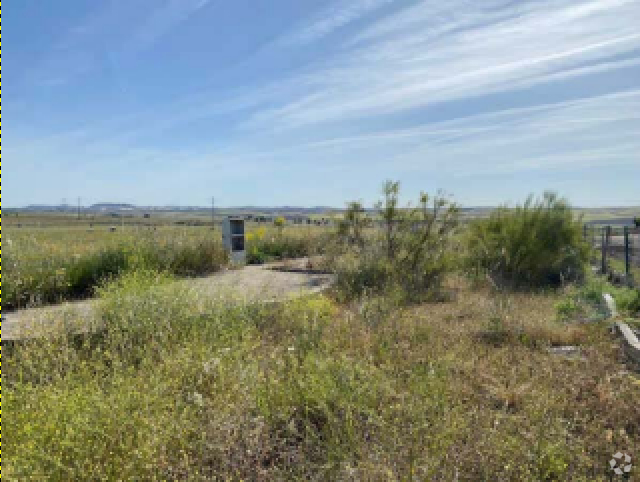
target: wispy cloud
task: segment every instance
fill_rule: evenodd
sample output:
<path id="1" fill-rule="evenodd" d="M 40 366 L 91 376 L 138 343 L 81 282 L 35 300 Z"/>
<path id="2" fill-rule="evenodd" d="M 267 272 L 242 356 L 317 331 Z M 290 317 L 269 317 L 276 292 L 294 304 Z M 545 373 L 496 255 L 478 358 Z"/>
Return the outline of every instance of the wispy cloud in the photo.
<path id="1" fill-rule="evenodd" d="M 455 192 L 456 185 L 494 176 L 513 176 L 521 179 L 524 174 L 567 172 L 578 173 L 591 168 L 606 169 L 637 168 L 640 143 L 637 134 L 640 130 L 640 89 L 626 92 L 524 108 L 516 108 L 402 129 L 392 128 L 355 136 L 321 136 L 315 141 L 274 141 L 265 137 L 248 136 L 238 142 L 218 148 L 206 145 L 165 148 L 137 147 L 127 143 L 86 141 L 82 136 L 32 145 L 28 143 L 10 148 L 6 154 L 14 162 L 10 172 L 43 172 L 52 177 L 57 172 L 69 172 L 61 182 L 58 189 L 72 191 L 78 186 L 88 186 L 100 193 L 99 181 L 131 187 L 137 196 L 158 196 L 153 191 L 139 185 L 139 179 L 130 172 L 130 166 L 136 166 L 137 172 L 144 168 L 145 184 L 157 188 L 167 185 L 188 186 L 195 191 L 242 181 L 256 187 L 268 172 L 291 173 L 294 185 L 322 184 L 326 193 L 330 186 L 343 185 L 344 194 L 335 194 L 337 204 L 351 196 L 357 196 L 367 182 L 377 182 L 389 175 L 401 179 L 430 179 L 434 174 L 452 180 L 443 186 Z M 42 166 L 40 161 L 45 158 L 56 161 Z M 505 199 L 492 197 L 486 202 L 497 202 Z"/>
<path id="2" fill-rule="evenodd" d="M 356 21 L 378 9 L 393 2 L 395 0 L 349 0 L 348 2 L 340 1 L 319 13 L 312 21 L 307 21 L 300 27 L 278 39 L 275 43 L 280 46 L 297 46 L 307 44 L 329 35 L 335 31 L 344 27 Z"/>
<path id="3" fill-rule="evenodd" d="M 639 169 L 640 93 L 637 80 L 624 78 L 623 72 L 638 76 L 640 64 L 640 0 L 468 0 L 395 2 L 390 0 L 356 0 L 334 4 L 283 33 L 260 60 L 249 55 L 240 70 L 243 78 L 256 75 L 247 85 L 216 82 L 202 91 L 171 91 L 173 98 L 115 114 L 111 120 L 99 115 L 88 116 L 82 128 L 56 134 L 57 125 L 51 127 L 47 136 L 14 135 L 6 153 L 14 165 L 8 172 L 42 172 L 42 179 L 57 172 L 70 172 L 69 189 L 89 178 L 97 188 L 101 178 L 129 186 L 131 165 L 161 187 L 175 183 L 205 190 L 214 182 L 243 179 L 258 184 L 275 172 L 298 185 L 310 179 L 336 190 L 335 177 L 341 177 L 340 187 L 355 189 L 354 194 L 334 194 L 340 201 L 357 193 L 365 178 L 374 182 L 391 175 L 401 179 L 425 179 L 435 175 L 452 183 L 470 184 L 468 178 L 558 176 L 591 170 Z M 114 1 L 75 28 L 52 50 L 50 63 L 42 66 L 52 84 L 82 74 L 108 60 L 118 67 L 150 48 L 205 8 L 213 8 L 213 0 L 132 0 L 127 5 L 130 15 L 122 16 L 122 3 Z M 289 70 L 260 77 L 265 63 L 289 54 L 297 63 Z M 106 57 L 99 54 L 107 38 L 115 38 Z M 328 50 L 305 48 L 319 40 L 327 41 Z M 183 133 L 189 141 L 171 141 L 176 133 Z M 52 160 L 52 168 L 44 166 L 43 159 Z"/>
<path id="4" fill-rule="evenodd" d="M 445 3 L 426 1 L 375 24 L 359 38 L 368 40 L 364 45 L 354 44 L 338 57 L 305 75 L 291 80 L 292 84 L 307 89 L 305 94 L 269 111 L 257 113 L 250 121 L 251 126 L 276 126 L 295 127 L 307 124 L 339 121 L 368 116 L 381 116 L 409 109 L 422 108 L 439 103 L 512 90 L 622 68 L 636 63 L 637 59 L 620 62 L 613 61 L 614 56 L 635 53 L 640 47 L 640 2 L 633 0 L 564 1 L 550 0 L 521 4 L 505 4 L 487 13 L 485 3 L 455 0 Z"/>
<path id="5" fill-rule="evenodd" d="M 415 145 L 399 151 L 393 160 L 398 169 L 425 172 L 434 169 L 457 176 L 489 176 L 502 173 L 520 173 L 527 171 L 551 172 L 570 169 L 586 169 L 594 167 L 638 166 L 637 153 L 640 149 L 640 140 L 637 135 L 640 125 L 638 110 L 640 103 L 640 89 L 627 92 L 522 109 L 514 109 L 461 119 L 425 128 L 419 134 L 415 131 Z"/>
<path id="6" fill-rule="evenodd" d="M 344 172 L 359 172 L 364 161 L 370 170 L 381 170 L 390 165 L 399 176 L 415 173 L 425 174 L 435 172 L 457 177 L 538 171 L 549 173 L 558 170 L 595 167 L 638 166 L 637 154 L 640 150 L 640 138 L 636 135 L 640 130 L 640 89 L 571 101 L 567 101 L 522 108 L 514 108 L 408 128 L 391 128 L 354 136 L 325 137 L 315 141 L 274 145 L 271 139 L 253 139 L 244 147 L 221 153 L 222 157 L 241 163 L 246 160 L 294 162 L 299 166 L 314 166 L 320 161 L 326 166 L 337 165 Z M 359 162 L 344 163 L 352 158 Z"/>

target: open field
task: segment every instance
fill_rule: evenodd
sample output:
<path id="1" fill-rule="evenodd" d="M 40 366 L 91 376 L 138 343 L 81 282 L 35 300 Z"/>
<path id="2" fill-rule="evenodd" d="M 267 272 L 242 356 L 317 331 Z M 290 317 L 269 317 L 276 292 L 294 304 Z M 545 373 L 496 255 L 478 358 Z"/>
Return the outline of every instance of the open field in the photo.
<path id="1" fill-rule="evenodd" d="M 582 216 L 585 223 L 594 222 L 597 224 L 619 224 L 617 223 L 631 224 L 634 217 L 640 216 L 640 206 L 635 207 L 613 208 L 591 208 L 575 209 L 576 214 Z"/>
<path id="2" fill-rule="evenodd" d="M 196 314 L 197 301 L 180 292 L 150 297 L 148 303 L 112 305 L 109 318 L 167 316 L 175 320 L 163 335 L 172 340 L 169 347 L 150 341 L 156 355 L 133 368 L 118 364 L 110 369 L 107 356 L 66 348 L 60 340 L 19 347 L 3 373 L 5 421 L 5 477 L 16 478 L 44 475 L 52 481 L 85 477 L 162 479 L 227 478 L 318 478 L 324 480 L 451 480 L 452 472 L 461 480 L 607 480 L 607 461 L 618 449 L 638 454 L 639 379 L 627 371 L 605 326 L 570 326 L 554 321 L 557 295 L 516 295 L 499 301 L 486 290 L 452 279 L 447 288 L 456 294 L 451 301 L 402 309 L 389 306 L 363 310 L 360 304 L 341 306 L 322 296 L 274 307 L 211 307 L 208 315 Z M 548 345 L 580 345 L 575 358 L 549 354 Z M 502 330 L 491 328 L 496 315 L 504 322 Z"/>
<path id="3" fill-rule="evenodd" d="M 5 215 L 4 221 L 6 226 L 12 228 L 56 228 L 65 227 L 71 229 L 86 229 L 106 227 L 139 226 L 145 227 L 178 226 L 202 227 L 206 226 L 211 228 L 212 220 L 211 213 L 196 213 L 168 212 L 152 213 L 150 218 L 145 218 L 143 214 L 116 214 L 112 215 L 104 214 L 89 214 L 78 217 L 72 214 L 56 213 L 20 212 L 16 217 L 16 213 Z M 313 220 L 328 219 L 340 216 L 313 214 L 304 216 Z M 217 212 L 215 218 L 217 226 L 227 214 L 223 212 Z M 248 221 L 251 226 L 260 226 L 271 225 L 274 223 L 260 223 Z M 272 216 L 270 213 L 258 214 Z M 287 214 L 293 216 L 295 212 Z"/>
<path id="4" fill-rule="evenodd" d="M 104 279 L 126 270 L 146 267 L 168 271 L 179 276 L 202 276 L 218 271 L 228 262 L 221 241 L 221 231 L 207 227 L 169 225 L 154 227 L 125 225 L 117 227 L 113 233 L 106 225 L 90 228 L 64 224 L 45 227 L 5 227 L 3 300 L 3 310 L 35 306 L 91 296 L 94 290 Z M 327 228 L 290 225 L 281 231 L 273 227 L 267 228 L 249 225 L 248 230 L 248 247 L 251 260 L 262 262 L 285 257 L 299 257 L 312 254 Z"/>
<path id="5" fill-rule="evenodd" d="M 248 248 L 254 260 L 322 253 L 322 267 L 331 271 L 335 283 L 329 291 L 274 303 L 256 302 L 261 293 L 281 294 L 304 285 L 303 276 L 263 278 L 264 268 L 254 267 L 190 281 L 188 267 L 223 269 L 224 261 L 202 264 L 202 252 L 216 253 L 219 234 L 206 227 L 119 228 L 114 232 L 59 227 L 9 230 L 9 239 L 24 277 L 60 271 L 59 261 L 72 257 L 95 260 L 96 253 L 126 253 L 124 268 L 96 286 L 91 315 L 105 330 L 82 338 L 59 335 L 18 342 L 7 355 L 3 374 L 5 457 L 2 465 L 7 479 L 93 480 L 609 480 L 609 461 L 615 452 L 640 453 L 640 376 L 623 355 L 619 340 L 610 334 L 602 309 L 602 293 L 611 292 L 624 318 L 640 311 L 640 293 L 582 275 L 588 256 L 581 228 L 564 206 L 496 215 L 488 222 L 459 226 L 453 210 L 426 210 L 426 203 L 413 214 L 423 216 L 421 225 L 392 211 L 384 229 L 363 230 L 356 213 L 340 233 L 328 228 L 249 228 Z M 254 293 L 257 297 L 222 296 L 211 280 L 225 278 L 229 292 Z M 53 323 L 65 321 L 65 309 L 45 308 Z M 81 309 L 70 318 L 84 317 Z"/>
<path id="6" fill-rule="evenodd" d="M 80 216 L 73 212 L 45 212 L 22 210 L 10 210 L 5 213 L 5 227 L 15 227 L 19 225 L 23 227 L 73 227 L 86 228 L 102 226 L 138 225 L 145 226 L 163 226 L 192 223 L 211 226 L 211 211 L 207 208 L 200 211 L 152 211 L 136 210 L 131 212 L 114 210 L 114 213 L 81 212 Z M 609 224 L 628 223 L 635 217 L 640 215 L 640 206 L 635 207 L 607 208 L 573 208 L 574 213 L 578 216 L 582 216 L 584 223 Z M 218 223 L 227 215 L 284 216 L 296 216 L 307 217 L 313 220 L 322 219 L 341 219 L 344 214 L 344 209 L 337 209 L 324 212 L 318 212 L 306 213 L 294 208 L 290 210 L 230 209 L 218 208 L 215 212 L 215 218 Z M 480 208 L 464 208 L 461 214 L 463 219 L 473 219 L 487 216 L 495 208 L 484 207 Z M 145 218 L 146 213 L 149 217 Z"/>

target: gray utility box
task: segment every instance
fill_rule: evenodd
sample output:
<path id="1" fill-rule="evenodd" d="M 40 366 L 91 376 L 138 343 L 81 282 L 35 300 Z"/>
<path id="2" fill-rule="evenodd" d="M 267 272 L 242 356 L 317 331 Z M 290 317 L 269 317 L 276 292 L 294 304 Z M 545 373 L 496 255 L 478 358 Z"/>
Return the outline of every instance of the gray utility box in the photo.
<path id="1" fill-rule="evenodd" d="M 233 263 L 246 264 L 245 220 L 240 217 L 229 217 L 223 221 L 223 243 L 225 247 L 230 253 L 230 258 Z"/>

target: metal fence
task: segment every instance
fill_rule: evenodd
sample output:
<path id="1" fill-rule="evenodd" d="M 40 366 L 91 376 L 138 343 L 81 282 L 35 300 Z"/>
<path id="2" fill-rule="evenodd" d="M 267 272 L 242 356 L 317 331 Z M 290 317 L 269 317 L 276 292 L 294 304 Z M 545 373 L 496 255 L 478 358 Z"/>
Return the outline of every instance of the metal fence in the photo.
<path id="1" fill-rule="evenodd" d="M 584 236 L 593 248 L 593 263 L 601 273 L 631 285 L 640 285 L 640 228 L 625 226 L 600 226 L 584 225 Z"/>

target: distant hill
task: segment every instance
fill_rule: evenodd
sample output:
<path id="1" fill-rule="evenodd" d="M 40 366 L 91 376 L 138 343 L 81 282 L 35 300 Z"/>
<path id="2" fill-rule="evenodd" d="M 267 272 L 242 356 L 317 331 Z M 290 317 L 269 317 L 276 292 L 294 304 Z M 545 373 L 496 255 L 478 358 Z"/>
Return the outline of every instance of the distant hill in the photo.
<path id="1" fill-rule="evenodd" d="M 105 214 L 140 215 L 144 213 L 155 213 L 172 216 L 180 213 L 195 216 L 210 215 L 211 206 L 139 206 L 127 203 L 103 202 L 94 204 L 88 207 L 81 207 L 82 213 L 97 214 Z M 294 206 L 215 206 L 216 216 L 238 215 L 295 216 L 327 216 L 344 213 L 345 207 L 317 206 L 308 207 Z M 584 215 L 584 222 L 598 224 L 631 224 L 632 218 L 640 212 L 640 207 L 614 208 L 584 208 L 576 207 L 573 212 Z M 8 212 L 77 213 L 78 207 L 68 204 L 51 205 L 41 204 L 35 204 L 20 208 L 4 209 Z M 492 207 L 465 206 L 460 208 L 463 219 L 467 219 L 487 216 L 496 208 Z M 373 213 L 374 209 L 366 208 L 364 212 Z"/>
<path id="2" fill-rule="evenodd" d="M 32 211 L 42 212 L 63 211 L 68 211 L 77 210 L 77 206 L 76 208 L 68 204 L 52 205 L 42 205 L 38 204 L 36 205 L 29 205 L 23 208 L 18 208 L 15 210 Z"/>
<path id="3" fill-rule="evenodd" d="M 89 207 L 83 209 L 90 211 L 103 211 L 116 212 L 122 210 L 130 211 L 137 209 L 135 205 L 123 203 L 97 203 L 99 204 L 94 204 Z"/>
<path id="4" fill-rule="evenodd" d="M 87 207 L 81 207 L 82 212 L 93 212 L 97 213 L 106 212 L 112 213 L 133 211 L 140 212 L 210 212 L 211 206 L 138 206 L 126 203 L 108 203 L 106 202 L 93 204 Z M 235 213 L 272 213 L 276 214 L 287 213 L 314 214 L 321 214 L 333 212 L 342 212 L 343 209 L 326 206 L 303 207 L 289 206 L 268 207 L 254 206 L 234 206 L 232 207 L 215 207 L 216 212 Z M 50 205 L 39 204 L 37 205 L 31 205 L 21 208 L 13 208 L 17 211 L 44 212 L 76 212 L 78 208 L 70 204 Z"/>

